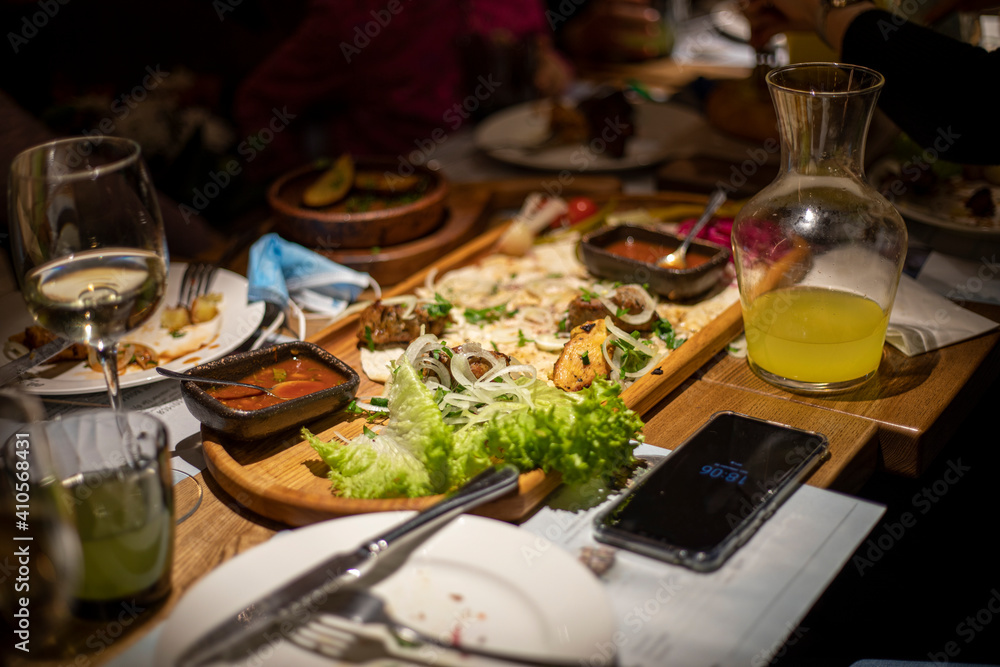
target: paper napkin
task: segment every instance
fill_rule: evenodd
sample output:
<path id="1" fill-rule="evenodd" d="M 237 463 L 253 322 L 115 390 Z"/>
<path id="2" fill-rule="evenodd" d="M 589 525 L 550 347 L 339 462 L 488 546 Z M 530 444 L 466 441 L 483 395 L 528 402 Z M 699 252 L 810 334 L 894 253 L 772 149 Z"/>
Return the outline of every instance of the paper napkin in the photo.
<path id="1" fill-rule="evenodd" d="M 891 315 L 885 340 L 908 356 L 913 356 L 972 338 L 998 327 L 997 323 L 963 308 L 923 286 L 905 274 L 901 278 Z"/>

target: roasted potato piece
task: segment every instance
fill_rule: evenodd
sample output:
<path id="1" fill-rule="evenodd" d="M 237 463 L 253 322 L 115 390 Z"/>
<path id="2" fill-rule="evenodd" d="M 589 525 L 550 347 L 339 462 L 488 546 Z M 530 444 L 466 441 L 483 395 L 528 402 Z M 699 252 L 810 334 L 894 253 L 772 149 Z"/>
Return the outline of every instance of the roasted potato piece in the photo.
<path id="1" fill-rule="evenodd" d="M 339 157 L 332 167 L 325 172 L 303 192 L 302 203 L 310 207 L 324 207 L 332 205 L 344 198 L 350 190 L 354 183 L 355 167 L 351 155 L 346 153 Z"/>
<path id="2" fill-rule="evenodd" d="M 602 345 L 609 334 L 604 319 L 584 323 L 571 330 L 571 339 L 564 347 L 559 359 L 555 362 L 552 379 L 556 386 L 567 391 L 578 391 L 590 385 L 597 377 L 610 375 L 610 370 L 602 351 Z"/>
<path id="3" fill-rule="evenodd" d="M 206 322 L 217 316 L 219 311 L 218 307 L 223 295 L 219 293 L 211 293 L 196 298 L 192 304 L 190 318 L 192 323 Z"/>
<path id="4" fill-rule="evenodd" d="M 161 315 L 160 323 L 160 327 L 173 332 L 177 331 L 191 323 L 190 315 L 186 307 L 181 306 L 170 308 L 165 308 Z"/>

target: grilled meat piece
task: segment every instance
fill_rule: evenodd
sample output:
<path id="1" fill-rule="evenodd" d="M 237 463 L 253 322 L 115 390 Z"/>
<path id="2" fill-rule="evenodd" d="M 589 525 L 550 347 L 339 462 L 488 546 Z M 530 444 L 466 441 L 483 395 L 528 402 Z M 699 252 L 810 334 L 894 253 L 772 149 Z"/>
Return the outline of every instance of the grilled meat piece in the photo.
<path id="1" fill-rule="evenodd" d="M 991 217 L 995 214 L 996 208 L 990 187 L 985 186 L 976 190 L 966 201 L 965 205 L 972 215 L 984 217 Z"/>
<path id="2" fill-rule="evenodd" d="M 575 299 L 569 304 L 567 316 L 567 328 L 573 329 L 588 321 L 601 320 L 610 315 L 614 325 L 628 332 L 639 331 L 647 332 L 651 330 L 658 317 L 654 311 L 647 321 L 639 324 L 629 324 L 621 320 L 616 314 L 611 312 L 598 299 L 591 299 L 587 302 L 582 295 Z M 628 314 L 633 315 L 642 312 L 644 301 L 639 292 L 641 288 L 630 285 L 620 286 L 608 299 L 617 306 L 624 309 Z"/>
<path id="3" fill-rule="evenodd" d="M 587 387 L 599 376 L 609 376 L 610 369 L 603 355 L 602 345 L 608 334 L 605 322 L 602 318 L 595 321 L 585 322 L 571 331 L 571 339 L 564 347 L 559 359 L 555 362 L 552 379 L 556 386 L 566 391 L 575 392 Z"/>
<path id="4" fill-rule="evenodd" d="M 469 358 L 470 369 L 477 380 L 492 369 L 492 365 L 486 357 L 480 356 L 473 356 Z M 485 353 L 491 355 L 493 358 L 501 360 L 505 365 L 509 365 L 511 361 L 510 356 L 498 351 L 484 350 Z M 450 374 L 451 370 L 451 356 L 437 352 L 434 352 L 436 358 L 440 360 L 447 368 Z M 460 345 L 451 349 L 456 353 L 467 352 L 464 345 Z M 424 371 L 425 376 L 430 373 L 429 369 Z"/>
<path id="5" fill-rule="evenodd" d="M 54 340 L 57 336 L 42 326 L 33 325 L 25 328 L 23 334 L 11 336 L 11 340 L 22 344 L 30 350 L 34 350 Z M 81 343 L 75 343 L 50 359 L 51 362 L 70 361 L 78 361 L 88 359 L 88 346 Z"/>
<path id="6" fill-rule="evenodd" d="M 372 345 L 377 348 L 405 345 L 411 342 L 423 333 L 432 333 L 438 336 L 442 335 L 449 321 L 447 316 L 432 317 L 423 306 L 417 306 L 408 320 L 403 318 L 404 306 L 397 304 L 390 305 L 377 301 L 360 313 L 358 332 L 357 336 L 362 345 Z"/>

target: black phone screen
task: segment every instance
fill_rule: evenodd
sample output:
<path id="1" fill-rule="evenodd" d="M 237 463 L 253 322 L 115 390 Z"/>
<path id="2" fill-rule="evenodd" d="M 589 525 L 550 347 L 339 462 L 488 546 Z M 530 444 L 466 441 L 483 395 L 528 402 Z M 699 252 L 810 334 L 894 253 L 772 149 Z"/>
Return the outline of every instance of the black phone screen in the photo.
<path id="1" fill-rule="evenodd" d="M 826 452 L 827 442 L 822 435 L 727 412 L 718 414 L 637 483 L 636 487 L 599 520 L 599 538 L 602 526 L 635 536 L 646 542 L 663 543 L 677 549 L 693 552 L 711 552 L 770 500 L 782 484 L 800 476 L 800 471 Z"/>

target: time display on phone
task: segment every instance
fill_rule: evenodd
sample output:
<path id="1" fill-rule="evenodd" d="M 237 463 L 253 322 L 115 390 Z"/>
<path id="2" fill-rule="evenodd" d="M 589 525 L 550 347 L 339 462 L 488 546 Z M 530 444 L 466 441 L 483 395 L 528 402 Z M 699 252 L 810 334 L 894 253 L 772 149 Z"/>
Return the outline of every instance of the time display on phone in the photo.
<path id="1" fill-rule="evenodd" d="M 745 484 L 749 476 L 747 470 L 740 464 L 732 461 L 728 464 L 720 464 L 702 465 L 700 474 L 722 481 L 739 485 Z"/>

